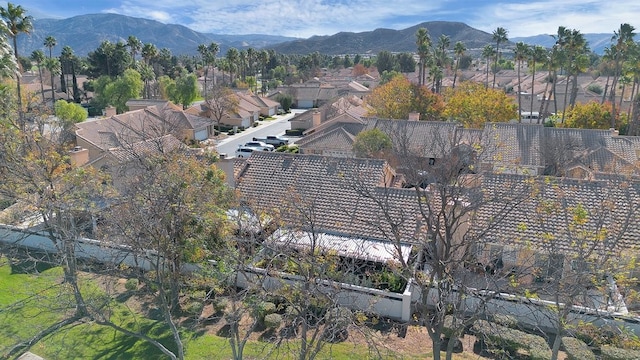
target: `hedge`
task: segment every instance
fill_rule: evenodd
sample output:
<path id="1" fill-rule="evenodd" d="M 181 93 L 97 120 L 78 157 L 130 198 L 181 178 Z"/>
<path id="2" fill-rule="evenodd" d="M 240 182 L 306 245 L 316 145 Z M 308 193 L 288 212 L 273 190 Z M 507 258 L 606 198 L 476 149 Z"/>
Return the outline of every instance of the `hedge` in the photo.
<path id="1" fill-rule="evenodd" d="M 526 333 L 522 331 L 509 328 L 498 324 L 483 320 L 478 320 L 474 322 L 472 329 L 476 336 L 482 336 L 489 341 L 490 345 L 498 349 L 507 351 L 514 354 L 520 349 L 528 351 L 531 360 L 547 360 L 551 358 L 551 350 L 545 340 L 539 336 Z"/>
<path id="2" fill-rule="evenodd" d="M 579 339 L 571 337 L 563 337 L 562 342 L 564 349 L 567 355 L 567 360 L 596 360 L 595 356 L 587 344 Z"/>
<path id="3" fill-rule="evenodd" d="M 636 360 L 640 359 L 640 350 L 635 350 L 623 349 L 605 345 L 600 348 L 601 352 L 601 356 L 602 360 Z"/>

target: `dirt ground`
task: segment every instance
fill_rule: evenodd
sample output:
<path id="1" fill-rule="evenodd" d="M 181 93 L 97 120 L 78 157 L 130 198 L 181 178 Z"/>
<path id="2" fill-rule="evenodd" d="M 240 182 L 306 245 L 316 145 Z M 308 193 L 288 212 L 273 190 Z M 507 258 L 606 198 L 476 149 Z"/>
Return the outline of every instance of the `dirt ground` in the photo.
<path id="1" fill-rule="evenodd" d="M 431 353 L 432 346 L 431 341 L 425 328 L 417 326 L 403 326 L 392 321 L 381 321 L 376 324 L 362 327 L 350 332 L 348 337 L 345 341 L 352 344 L 367 346 L 373 343 L 382 353 L 394 353 L 399 357 L 420 358 Z M 213 305 L 206 305 L 200 318 L 205 320 L 196 323 L 186 318 L 181 320 L 185 326 L 197 327 L 209 334 L 219 336 L 224 335 L 225 320 L 214 314 Z M 134 296 L 128 296 L 124 302 L 132 310 L 152 317 L 154 310 L 151 297 L 139 293 Z M 478 359 L 493 359 L 488 355 L 480 355 L 473 352 L 476 337 L 466 334 L 462 340 L 464 352 L 459 354 L 454 354 L 453 358 L 457 360 Z M 127 279 L 119 279 L 100 277 L 98 283 L 107 291 L 111 293 L 126 294 L 125 284 Z M 252 333 L 250 339 L 257 341 L 262 339 L 264 331 Z M 561 352 L 558 360 L 566 360 L 566 355 Z M 242 321 L 244 326 L 248 326 L 249 317 Z"/>

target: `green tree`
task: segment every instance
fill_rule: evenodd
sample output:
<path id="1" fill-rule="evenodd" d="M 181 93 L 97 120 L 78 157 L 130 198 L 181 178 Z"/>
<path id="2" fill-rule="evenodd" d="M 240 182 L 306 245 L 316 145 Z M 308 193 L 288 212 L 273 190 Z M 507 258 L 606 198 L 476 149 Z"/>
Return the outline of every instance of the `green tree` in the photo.
<path id="1" fill-rule="evenodd" d="M 237 67 L 237 63 L 239 58 L 239 53 L 237 49 L 235 48 L 231 48 L 227 50 L 226 56 L 229 66 L 230 82 L 233 83 L 234 81 L 234 72 Z"/>
<path id="2" fill-rule="evenodd" d="M 396 55 L 398 67 L 400 72 L 403 73 L 411 73 L 415 72 L 416 64 L 415 59 L 414 59 L 412 54 L 408 53 L 401 53 Z"/>
<path id="3" fill-rule="evenodd" d="M 127 46 L 129 47 L 131 59 L 131 68 L 136 68 L 136 55 L 141 51 L 142 47 L 142 42 L 136 37 L 132 35 L 130 35 L 127 40 Z"/>
<path id="4" fill-rule="evenodd" d="M 533 92 L 535 83 L 536 73 L 537 68 L 536 67 L 538 63 L 543 63 L 546 58 L 548 54 L 546 49 L 540 45 L 536 45 L 531 48 L 528 59 L 529 64 L 528 66 L 532 74 L 532 79 L 531 86 L 532 92 L 530 102 L 530 110 L 533 111 L 533 103 L 534 99 Z"/>
<path id="5" fill-rule="evenodd" d="M 105 39 L 96 50 L 89 52 L 87 56 L 88 68 L 88 74 L 93 78 L 97 78 L 103 75 L 106 75 L 114 78 L 123 75 L 126 69 L 129 69 L 131 64 L 131 55 L 127 49 L 127 45 L 120 41 L 115 44 Z"/>
<path id="6" fill-rule="evenodd" d="M 144 84 L 139 73 L 132 69 L 126 69 L 123 75 L 113 80 L 106 76 L 101 77 L 95 81 L 94 86 L 97 93 L 95 100 L 96 107 L 103 108 L 109 105 L 116 107 L 118 114 L 127 111 L 126 102 L 131 99 L 136 99 L 140 97 L 144 86 Z"/>
<path id="7" fill-rule="evenodd" d="M 463 57 L 466 51 L 466 47 L 463 42 L 459 41 L 457 41 L 454 46 L 454 51 L 456 58 L 455 66 L 454 71 L 454 76 L 453 80 L 452 87 L 455 88 L 458 72 Z"/>
<path id="8" fill-rule="evenodd" d="M 419 78 L 418 85 L 426 85 L 426 76 L 425 72 L 430 51 L 431 45 L 431 39 L 428 32 L 426 28 L 419 28 L 416 33 L 416 43 L 417 51 L 419 58 Z"/>
<path id="9" fill-rule="evenodd" d="M 12 38 L 13 43 L 14 55 L 16 63 L 18 63 L 19 55 L 18 51 L 17 38 L 18 34 L 24 33 L 29 34 L 32 29 L 32 17 L 26 15 L 26 10 L 20 5 L 15 5 L 9 2 L 6 7 L 0 7 L 0 16 L 6 24 L 6 28 L 4 29 L 8 35 Z M 21 92 L 21 82 L 20 73 L 16 77 L 18 108 L 19 121 L 23 123 L 22 95 Z M 19 72 L 22 72 L 22 69 L 18 69 Z"/>
<path id="10" fill-rule="evenodd" d="M 38 69 L 38 73 L 41 90 L 42 101 L 43 103 L 45 102 L 44 91 L 44 87 L 42 75 L 42 69 L 45 58 L 45 53 L 41 50 L 34 50 L 31 54 L 30 58 L 35 62 Z"/>
<path id="11" fill-rule="evenodd" d="M 44 66 L 51 75 L 51 100 L 53 104 L 55 101 L 55 88 L 53 80 L 54 80 L 54 76 L 61 74 L 61 67 L 60 62 L 58 58 L 47 58 L 44 62 Z"/>
<path id="12" fill-rule="evenodd" d="M 486 72 L 485 87 L 488 88 L 489 78 L 489 74 L 491 67 L 491 59 L 495 56 L 495 52 L 494 48 L 490 45 L 486 45 L 483 49 L 482 54 L 482 58 L 484 58 L 486 63 Z"/>
<path id="13" fill-rule="evenodd" d="M 524 62 L 528 55 L 530 51 L 529 46 L 523 42 L 517 42 L 516 45 L 515 52 L 514 56 L 517 63 L 518 95 L 517 94 L 518 104 L 518 120 L 519 122 L 522 116 L 521 95 L 522 92 L 521 87 L 521 72 L 522 62 Z"/>
<path id="14" fill-rule="evenodd" d="M 290 109 L 293 103 L 293 98 L 291 95 L 287 94 L 281 94 L 277 97 L 277 101 L 281 104 L 280 105 L 285 112 L 289 112 Z"/>
<path id="15" fill-rule="evenodd" d="M 615 42 L 614 73 L 609 95 L 609 100 L 612 104 L 612 108 L 611 127 L 614 127 L 616 121 L 615 116 L 615 102 L 617 83 L 621 75 L 624 62 L 626 61 L 629 55 L 629 49 L 633 46 L 635 35 L 635 27 L 627 23 L 620 24 L 620 28 L 614 32 L 612 39 Z"/>
<path id="16" fill-rule="evenodd" d="M 353 150 L 356 156 L 356 157 L 367 158 L 383 158 L 392 148 L 392 142 L 389 136 L 376 127 L 374 129 L 362 131 L 356 137 L 353 144 Z"/>
<path id="17" fill-rule="evenodd" d="M 495 50 L 495 54 L 494 67 L 496 67 L 493 77 L 493 87 L 495 87 L 497 68 L 498 63 L 501 55 L 500 48 L 500 44 L 504 43 L 504 42 L 508 41 L 508 34 L 507 30 L 501 27 L 497 27 L 492 33 L 492 37 L 496 44 Z"/>
<path id="18" fill-rule="evenodd" d="M 198 97 L 198 93 L 197 80 L 196 75 L 184 73 L 175 80 L 175 86 L 173 87 L 173 91 L 169 92 L 169 97 L 174 103 L 182 105 L 184 109 L 188 108 Z"/>
<path id="19" fill-rule="evenodd" d="M 76 123 L 81 122 L 87 119 L 88 113 L 86 109 L 80 105 L 76 103 L 70 102 L 63 100 L 56 101 L 54 106 L 55 114 L 60 120 L 67 121 L 71 123 Z"/>
<path id="20" fill-rule="evenodd" d="M 386 71 L 396 70 L 396 60 L 392 53 L 388 51 L 382 51 L 377 54 L 376 61 L 376 66 L 380 74 Z"/>

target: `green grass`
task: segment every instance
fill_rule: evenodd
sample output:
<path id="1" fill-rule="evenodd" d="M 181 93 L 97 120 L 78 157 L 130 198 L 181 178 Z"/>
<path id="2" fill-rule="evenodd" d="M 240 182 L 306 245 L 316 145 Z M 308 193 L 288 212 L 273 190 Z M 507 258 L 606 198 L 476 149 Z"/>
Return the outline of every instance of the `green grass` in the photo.
<path id="1" fill-rule="evenodd" d="M 0 254 L 0 359 L 15 344 L 28 338 L 72 313 L 74 303 L 69 291 L 62 283 L 62 272 L 60 268 L 47 268 L 39 265 L 11 262 Z M 106 326 L 83 322 L 65 328 L 35 344 L 31 351 L 49 360 L 62 359 L 162 359 L 168 358 L 151 344 L 123 334 Z M 232 353 L 228 338 L 209 334 L 202 329 L 194 330 L 182 329 L 182 335 L 185 345 L 186 358 L 190 360 L 220 358 L 230 360 Z M 170 349 L 175 350 L 169 329 L 162 322 L 134 313 L 122 303 L 110 301 L 112 321 L 132 331 L 138 331 L 158 340 Z M 422 352 L 418 349 L 411 349 L 411 354 L 397 354 L 384 350 L 380 354 L 371 352 L 367 346 L 345 342 L 336 344 L 327 344 L 317 359 L 399 359 L 408 360 L 428 358 L 432 355 L 427 348 Z M 270 341 L 250 341 L 243 352 L 246 359 L 263 359 L 270 353 L 269 359 L 295 359 L 299 342 L 292 340 L 281 344 L 277 349 Z M 92 279 L 85 278 L 82 287 L 88 302 L 98 303 L 105 300 L 105 294 Z M 472 354 L 455 354 L 454 359 L 478 359 Z"/>

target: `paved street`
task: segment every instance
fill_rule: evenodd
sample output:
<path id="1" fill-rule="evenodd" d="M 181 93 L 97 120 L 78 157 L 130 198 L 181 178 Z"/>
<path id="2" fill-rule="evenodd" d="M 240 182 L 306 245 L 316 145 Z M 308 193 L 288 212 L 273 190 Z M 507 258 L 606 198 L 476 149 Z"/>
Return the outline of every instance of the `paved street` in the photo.
<path id="1" fill-rule="evenodd" d="M 276 120 L 261 121 L 259 126 L 247 129 L 242 132 L 224 139 L 216 142 L 216 148 L 219 153 L 226 153 L 228 157 L 234 157 L 234 153 L 238 146 L 250 141 L 255 137 L 263 137 L 269 135 L 284 135 L 285 131 L 286 130 L 290 129 L 290 125 L 289 120 L 296 115 L 307 111 L 307 109 L 292 109 L 289 114 L 275 116 Z"/>

